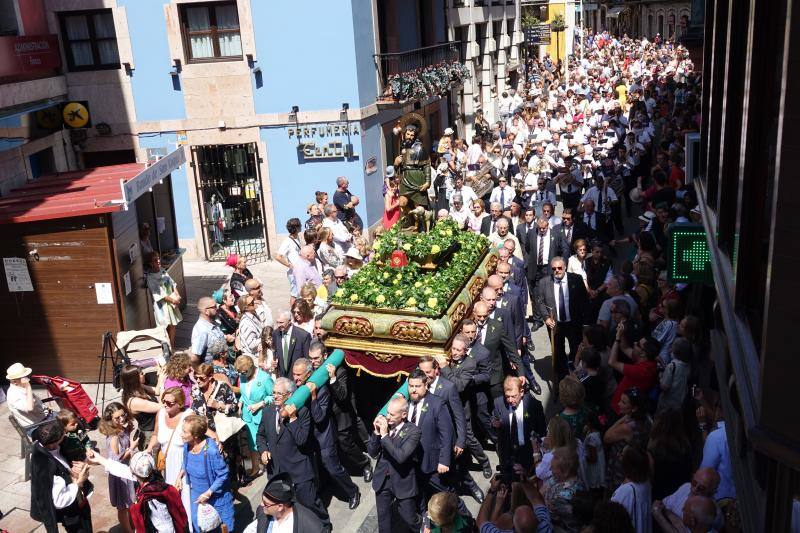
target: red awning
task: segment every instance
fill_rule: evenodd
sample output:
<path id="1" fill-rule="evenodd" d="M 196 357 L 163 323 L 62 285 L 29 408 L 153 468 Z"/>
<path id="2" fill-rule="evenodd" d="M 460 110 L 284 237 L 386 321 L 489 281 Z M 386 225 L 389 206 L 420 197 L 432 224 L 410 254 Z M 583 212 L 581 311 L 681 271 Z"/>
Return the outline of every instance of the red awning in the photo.
<path id="1" fill-rule="evenodd" d="M 120 180 L 128 181 L 146 168 L 145 163 L 130 163 L 68 172 L 44 176 L 21 187 L 12 190 L 8 196 L 0 198 L 0 224 L 19 223 L 107 213 L 123 210 L 123 201 Z"/>

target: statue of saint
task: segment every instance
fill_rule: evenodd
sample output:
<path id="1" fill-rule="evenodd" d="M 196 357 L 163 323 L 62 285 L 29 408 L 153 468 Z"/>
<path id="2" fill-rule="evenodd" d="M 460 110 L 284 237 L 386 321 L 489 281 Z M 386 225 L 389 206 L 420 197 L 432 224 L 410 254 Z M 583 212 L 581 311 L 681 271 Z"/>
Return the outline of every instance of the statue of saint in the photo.
<path id="1" fill-rule="evenodd" d="M 425 221 L 429 204 L 427 191 L 431 185 L 431 166 L 429 156 L 420 139 L 417 125 L 411 125 L 406 126 L 400 155 L 395 159 L 395 166 L 400 175 L 399 200 L 402 216 L 402 222 L 404 230 L 419 231 L 425 231 Z"/>

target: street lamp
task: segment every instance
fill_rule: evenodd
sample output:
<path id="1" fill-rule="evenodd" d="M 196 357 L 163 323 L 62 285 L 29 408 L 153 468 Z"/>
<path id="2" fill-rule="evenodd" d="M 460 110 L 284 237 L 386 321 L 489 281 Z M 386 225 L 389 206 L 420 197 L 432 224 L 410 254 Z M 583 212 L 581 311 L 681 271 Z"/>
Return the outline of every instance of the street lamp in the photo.
<path id="1" fill-rule="evenodd" d="M 582 63 L 584 57 L 584 19 L 583 0 L 580 0 L 580 58 Z"/>

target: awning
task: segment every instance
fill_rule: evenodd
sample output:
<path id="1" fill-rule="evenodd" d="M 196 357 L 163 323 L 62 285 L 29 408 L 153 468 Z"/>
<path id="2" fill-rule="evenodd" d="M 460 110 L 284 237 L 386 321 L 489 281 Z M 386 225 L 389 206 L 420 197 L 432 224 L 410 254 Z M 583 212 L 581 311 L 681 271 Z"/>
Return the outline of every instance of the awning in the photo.
<path id="1" fill-rule="evenodd" d="M 183 150 L 180 146 L 177 150 L 153 164 L 135 163 L 107 166 L 44 176 L 21 187 L 11 190 L 9 195 L 0 199 L 0 224 L 21 223 L 109 213 L 126 209 L 126 201 L 131 202 L 184 163 Z"/>
<path id="2" fill-rule="evenodd" d="M 609 17 L 615 18 L 617 17 L 624 12 L 629 8 L 622 6 L 615 6 L 617 7 L 613 7 L 608 10 L 606 16 Z"/>
<path id="3" fill-rule="evenodd" d="M 584 12 L 595 11 L 599 8 L 597 3 L 583 3 L 583 4 L 582 8 Z M 577 12 L 581 12 L 581 4 L 576 2 L 575 7 L 575 11 Z"/>

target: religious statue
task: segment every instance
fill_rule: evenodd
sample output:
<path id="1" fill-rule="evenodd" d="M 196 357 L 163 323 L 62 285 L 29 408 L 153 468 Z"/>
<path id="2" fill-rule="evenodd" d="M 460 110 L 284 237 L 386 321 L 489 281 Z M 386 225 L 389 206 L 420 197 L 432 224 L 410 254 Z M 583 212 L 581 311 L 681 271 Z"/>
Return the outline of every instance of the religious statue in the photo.
<path id="1" fill-rule="evenodd" d="M 429 201 L 427 191 L 431 185 L 431 166 L 428 153 L 419 138 L 417 125 L 409 124 L 405 129 L 401 152 L 394 163 L 399 172 L 400 178 L 399 195 L 400 193 L 399 203 L 401 211 L 401 218 L 400 222 L 404 231 L 426 231 L 428 224 L 432 217 L 428 211 Z"/>

